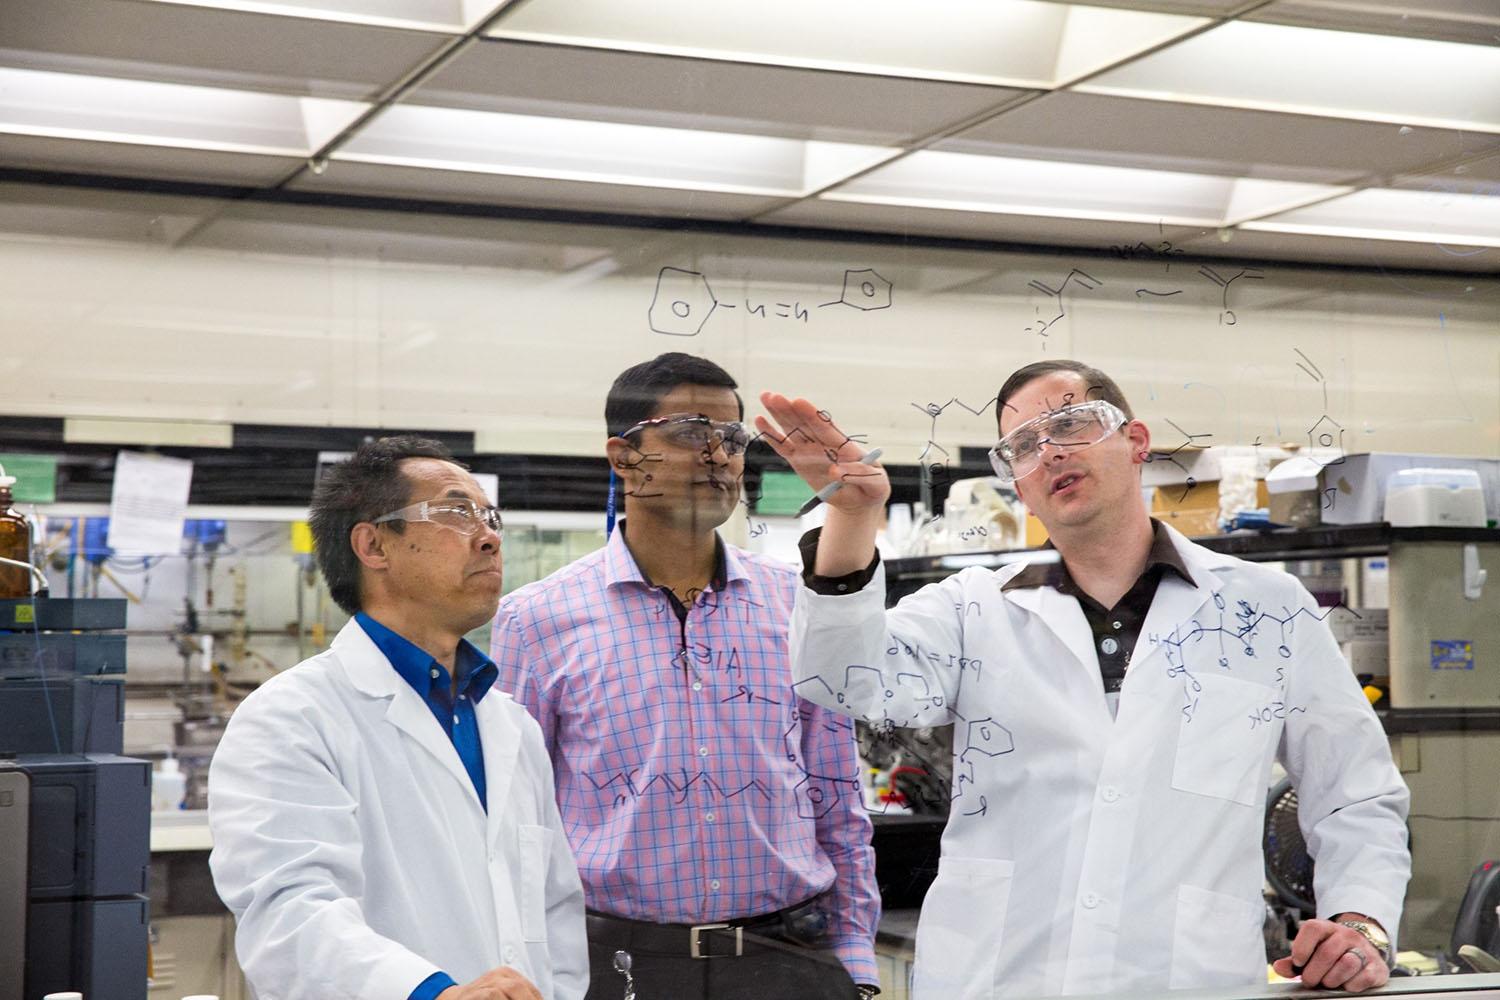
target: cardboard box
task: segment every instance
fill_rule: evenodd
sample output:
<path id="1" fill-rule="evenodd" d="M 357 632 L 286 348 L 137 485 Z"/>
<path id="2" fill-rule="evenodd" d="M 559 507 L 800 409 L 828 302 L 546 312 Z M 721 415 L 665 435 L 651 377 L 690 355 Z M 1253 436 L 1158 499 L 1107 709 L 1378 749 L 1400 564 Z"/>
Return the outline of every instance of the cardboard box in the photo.
<path id="1" fill-rule="evenodd" d="M 1034 548 L 1041 546 L 1047 541 L 1049 536 L 1047 531 L 1035 514 L 1027 512 L 1025 528 L 1025 547 Z"/>
<path id="2" fill-rule="evenodd" d="M 1219 488 L 1217 482 L 1201 482 L 1189 487 L 1181 484 L 1158 486 L 1153 491 L 1152 516 L 1190 537 L 1199 537 L 1219 534 Z"/>
<path id="3" fill-rule="evenodd" d="M 1500 460 L 1394 453 L 1367 453 L 1347 456 L 1343 461 L 1325 465 L 1321 475 L 1324 501 L 1321 512 L 1323 524 L 1357 524 L 1383 521 L 1387 479 L 1396 471 L 1412 468 L 1451 468 L 1472 469 L 1479 473 L 1485 496 L 1486 517 L 1492 521 L 1500 520 Z"/>

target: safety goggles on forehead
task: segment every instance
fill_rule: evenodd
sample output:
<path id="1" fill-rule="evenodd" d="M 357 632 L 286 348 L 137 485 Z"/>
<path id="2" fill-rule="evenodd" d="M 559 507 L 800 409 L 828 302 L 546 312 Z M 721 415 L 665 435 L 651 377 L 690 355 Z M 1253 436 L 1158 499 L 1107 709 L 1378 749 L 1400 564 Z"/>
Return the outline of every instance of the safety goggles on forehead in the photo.
<path id="1" fill-rule="evenodd" d="M 1126 417 L 1120 409 L 1105 399 L 1068 406 L 1033 418 L 1013 429 L 988 453 L 996 476 L 1006 482 L 1015 482 L 1031 474 L 1042 464 L 1042 446 L 1049 445 L 1057 449 L 1083 450 L 1102 441 L 1125 423 Z"/>
<path id="2" fill-rule="evenodd" d="M 482 506 L 475 501 L 465 498 L 443 498 L 413 504 L 374 519 L 371 523 L 378 524 L 395 521 L 427 521 L 471 537 L 483 527 L 488 527 L 497 534 L 501 534 L 503 527 L 501 512 L 497 507 Z"/>
<path id="3" fill-rule="evenodd" d="M 648 427 L 658 427 L 662 436 L 669 443 L 680 447 L 711 451 L 721 446 L 727 456 L 736 456 L 746 452 L 750 437 L 747 427 L 743 422 L 716 422 L 702 415 L 674 415 L 643 420 L 618 435 L 624 439 Z"/>

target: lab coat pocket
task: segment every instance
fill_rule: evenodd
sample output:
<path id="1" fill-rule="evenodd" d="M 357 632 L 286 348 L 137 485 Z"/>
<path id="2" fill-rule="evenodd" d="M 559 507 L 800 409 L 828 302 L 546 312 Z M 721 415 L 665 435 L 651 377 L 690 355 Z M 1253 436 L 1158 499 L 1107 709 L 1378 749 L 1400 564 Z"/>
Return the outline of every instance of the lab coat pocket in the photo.
<path id="1" fill-rule="evenodd" d="M 555 834 L 548 827 L 522 824 L 518 828 L 520 876 L 518 899 L 522 935 L 525 942 L 545 942 L 547 938 L 546 911 L 546 888 L 551 852 L 551 839 Z"/>
<path id="2" fill-rule="evenodd" d="M 1259 806 L 1266 796 L 1263 775 L 1270 738 L 1274 725 L 1261 719 L 1262 708 L 1277 703 L 1278 693 L 1269 686 L 1230 677 L 1203 673 L 1185 676 L 1172 781 L 1173 789 L 1234 801 L 1249 806 Z"/>
<path id="3" fill-rule="evenodd" d="M 1265 903 L 1182 884 L 1178 892 L 1173 938 L 1169 985 L 1171 989 L 1245 985 L 1254 982 L 1264 983 L 1266 958 L 1263 931 Z"/>
<path id="4" fill-rule="evenodd" d="M 944 856 L 940 859 L 938 875 L 923 900 L 917 935 L 912 994 L 914 1000 L 988 1000 L 994 995 L 994 981 L 1014 872 L 1014 862 L 1007 860 Z"/>

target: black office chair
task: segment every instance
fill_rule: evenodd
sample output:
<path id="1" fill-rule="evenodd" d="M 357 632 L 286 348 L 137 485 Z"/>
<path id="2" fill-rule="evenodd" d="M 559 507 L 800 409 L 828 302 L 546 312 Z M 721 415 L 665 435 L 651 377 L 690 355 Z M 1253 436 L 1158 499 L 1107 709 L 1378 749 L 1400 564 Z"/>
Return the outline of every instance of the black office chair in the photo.
<path id="1" fill-rule="evenodd" d="M 1297 809 L 1297 793 L 1289 778 L 1284 778 L 1268 793 L 1263 840 L 1266 879 L 1275 892 L 1281 905 L 1300 919 L 1311 918 L 1316 912 L 1314 890 L 1314 862 L 1309 854 L 1298 822 Z"/>
<path id="2" fill-rule="evenodd" d="M 1500 922 L 1496 907 L 1500 905 L 1500 861 L 1486 860 L 1474 870 L 1460 905 L 1450 944 L 1449 954 L 1454 961 L 1466 964 L 1476 972 L 1500 972 Z"/>

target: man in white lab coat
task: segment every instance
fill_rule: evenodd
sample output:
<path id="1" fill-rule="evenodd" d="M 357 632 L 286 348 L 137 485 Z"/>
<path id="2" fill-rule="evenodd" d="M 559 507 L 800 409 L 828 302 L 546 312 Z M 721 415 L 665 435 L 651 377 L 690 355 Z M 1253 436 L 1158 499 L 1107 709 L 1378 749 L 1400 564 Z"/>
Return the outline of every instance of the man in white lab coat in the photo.
<path id="1" fill-rule="evenodd" d="M 1002 995 L 1052 995 L 1264 984 L 1261 824 L 1272 761 L 1279 759 L 1298 786 L 1300 823 L 1314 858 L 1318 919 L 1306 920 L 1278 972 L 1300 970 L 1304 983 L 1357 991 L 1383 985 L 1410 867 L 1404 823 L 1409 799 L 1378 722 L 1308 592 L 1288 574 L 1209 551 L 1149 517 L 1140 488 L 1140 465 L 1150 458 L 1150 435 L 1108 376 L 1075 361 L 1028 365 L 1009 379 L 996 398 L 1000 438 L 991 458 L 1047 529 L 1060 560 L 960 572 L 884 609 L 884 576 L 873 543 L 890 482 L 809 402 L 766 393 L 759 427 L 814 489 L 840 479 L 820 535 L 804 539 L 805 580 L 792 619 L 791 650 L 800 696 L 884 726 L 955 725 L 953 801 L 938 874 L 924 902 L 916 942 L 915 1000 L 977 1000 Z"/>
<path id="2" fill-rule="evenodd" d="M 552 771 L 536 722 L 493 683 L 497 668 L 463 636 L 494 616 L 501 590 L 500 516 L 470 474 L 436 441 L 403 436 L 370 442 L 321 477 L 311 504 L 311 523 L 320 567 L 335 601 L 353 616 L 328 649 L 270 680 L 237 707 L 214 757 L 209 777 L 209 817 L 214 843 L 211 864 L 217 890 L 238 921 L 236 950 L 248 981 L 261 1000 L 581 1000 L 588 978 L 582 886 L 555 807 Z"/>

